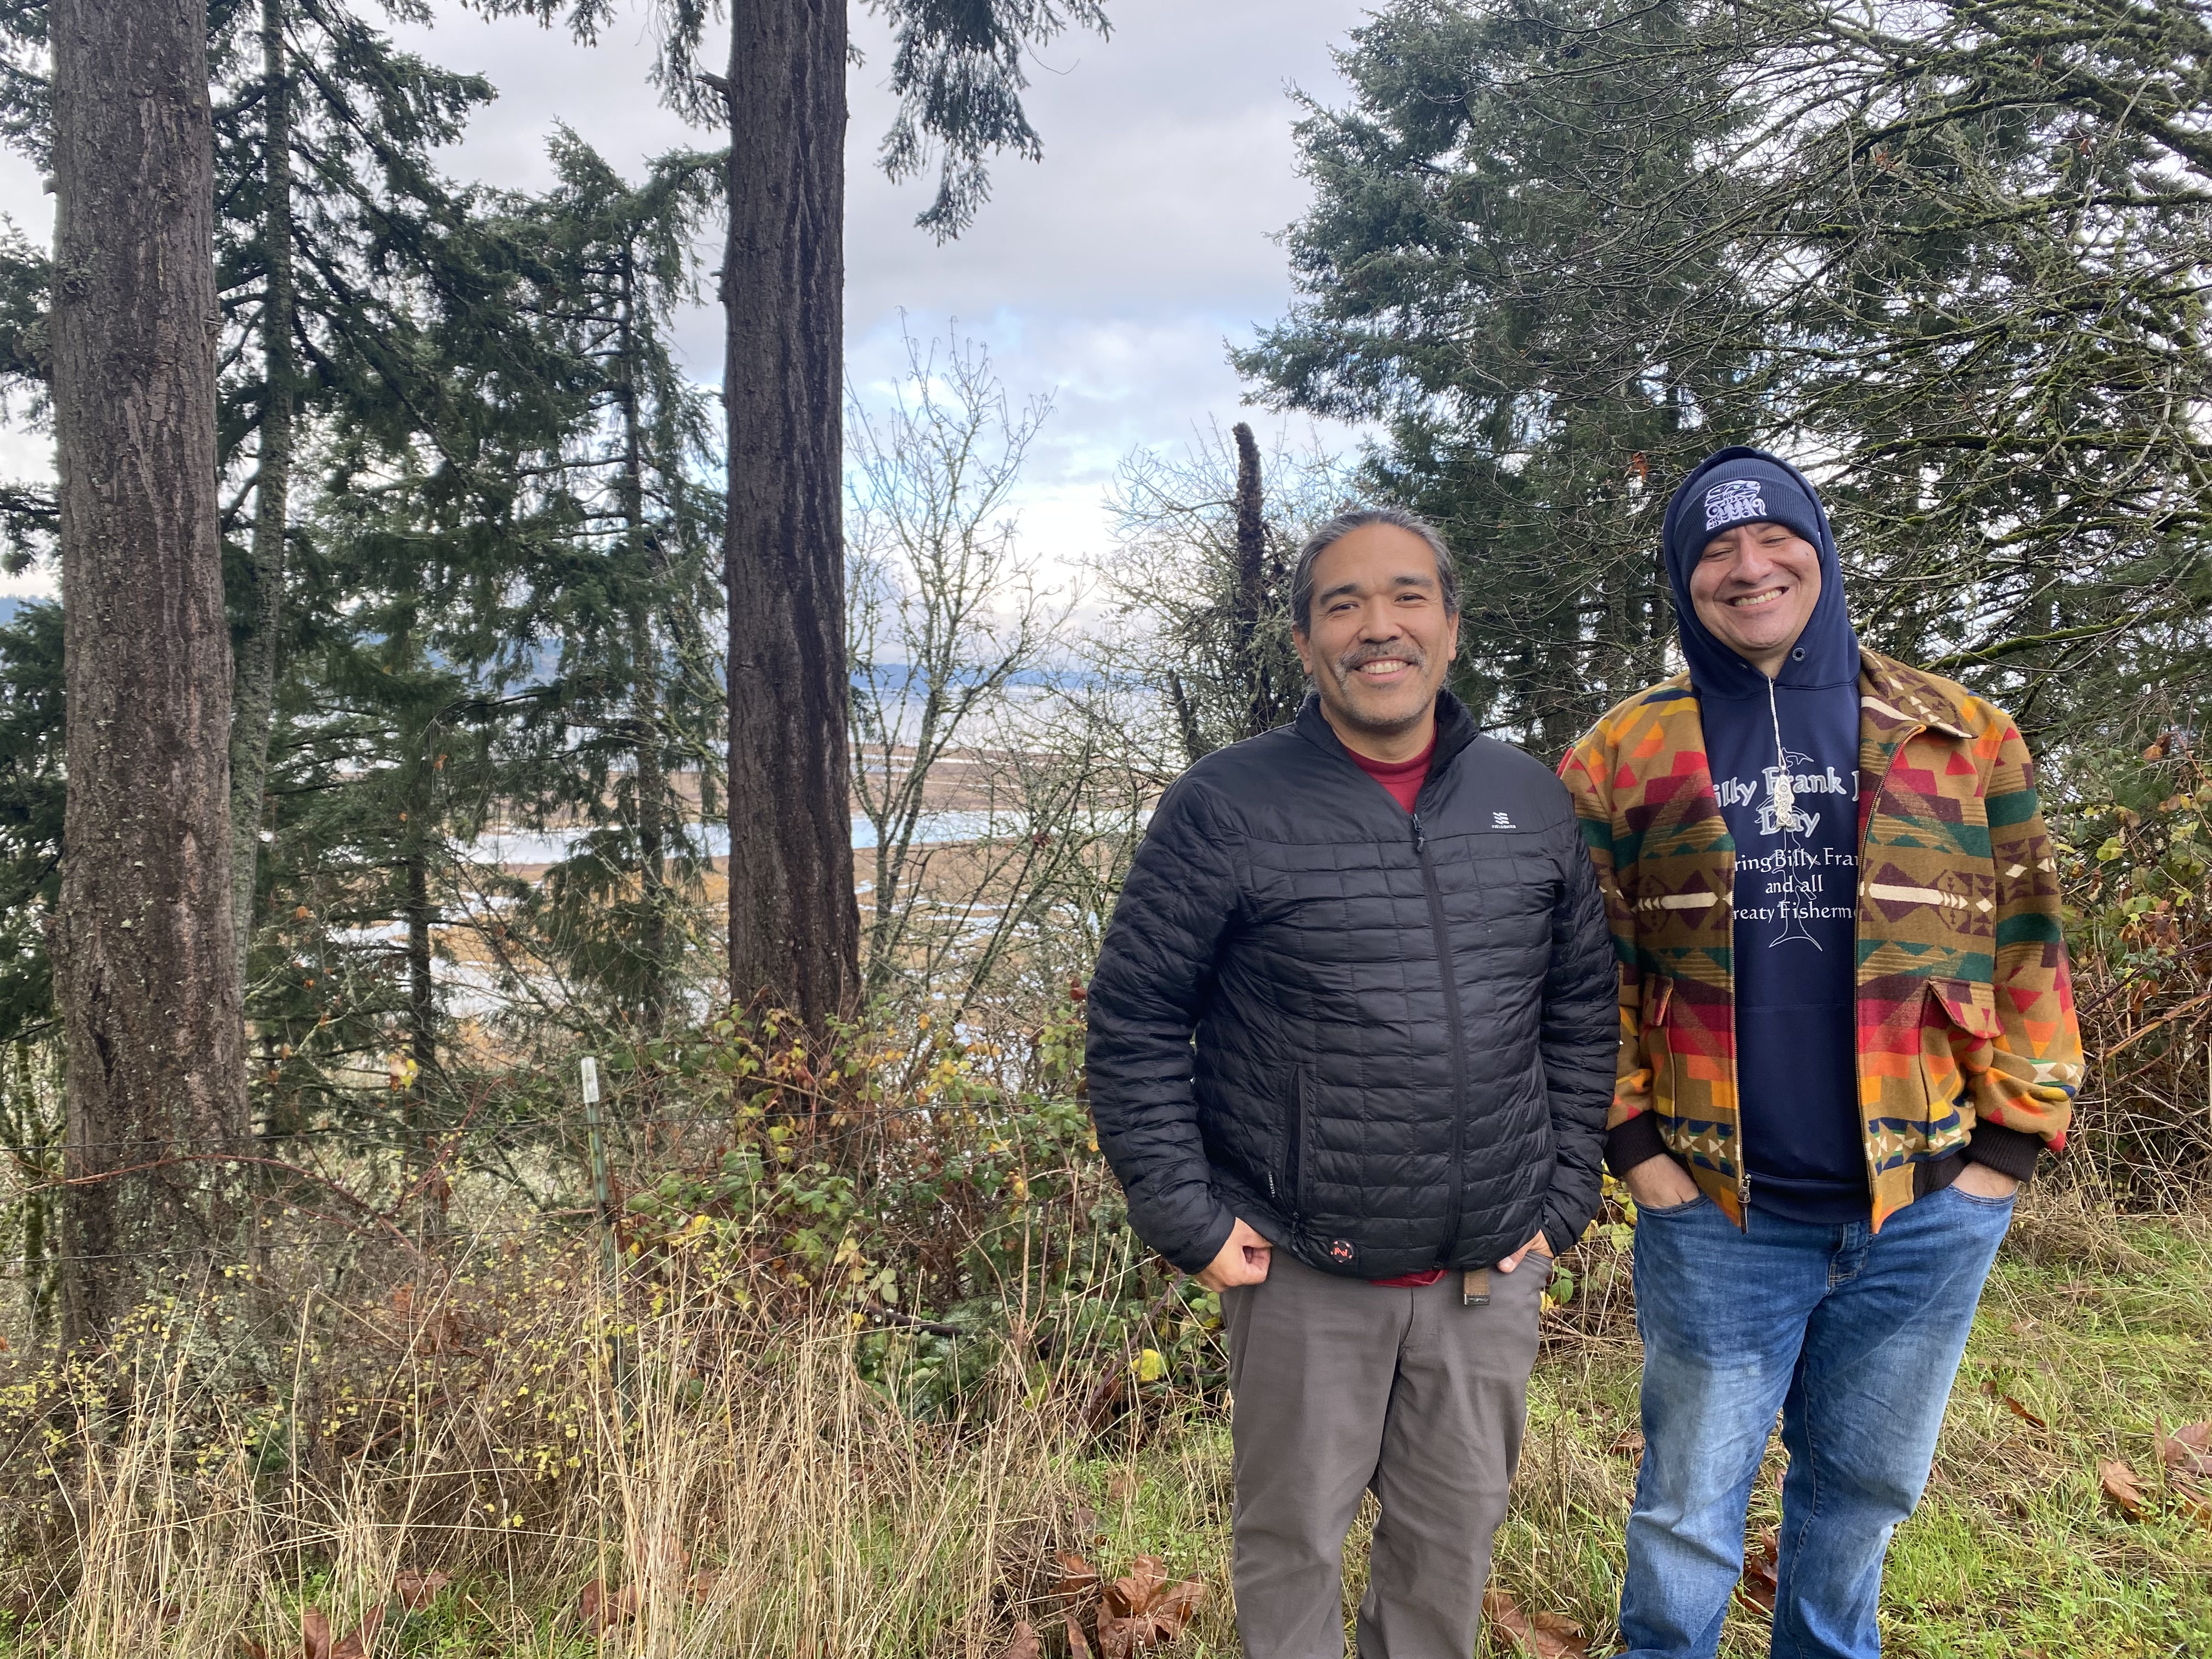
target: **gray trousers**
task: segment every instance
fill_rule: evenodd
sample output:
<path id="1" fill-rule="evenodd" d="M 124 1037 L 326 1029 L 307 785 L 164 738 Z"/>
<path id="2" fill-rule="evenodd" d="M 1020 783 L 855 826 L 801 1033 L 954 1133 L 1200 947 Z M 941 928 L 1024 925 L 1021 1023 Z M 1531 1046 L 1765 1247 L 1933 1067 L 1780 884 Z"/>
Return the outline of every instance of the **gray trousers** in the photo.
<path id="1" fill-rule="evenodd" d="M 1232 1581 L 1246 1659 L 1343 1659 L 1341 1551 L 1364 1492 L 1373 1490 L 1381 1506 L 1370 1555 L 1370 1586 L 1358 1613 L 1358 1659 L 1470 1659 L 1476 1644 L 1493 1534 L 1504 1516 L 1524 1425 L 1526 1387 L 1536 1352 L 1539 1305 L 1549 1262 L 1533 1257 L 1510 1274 L 1492 1271 L 1488 1306 L 1464 1307 L 1458 1273 L 1422 1289 L 1389 1288 L 1317 1273 L 1276 1249 L 1267 1281 L 1221 1295 L 1231 1359 L 1234 1488 Z"/>

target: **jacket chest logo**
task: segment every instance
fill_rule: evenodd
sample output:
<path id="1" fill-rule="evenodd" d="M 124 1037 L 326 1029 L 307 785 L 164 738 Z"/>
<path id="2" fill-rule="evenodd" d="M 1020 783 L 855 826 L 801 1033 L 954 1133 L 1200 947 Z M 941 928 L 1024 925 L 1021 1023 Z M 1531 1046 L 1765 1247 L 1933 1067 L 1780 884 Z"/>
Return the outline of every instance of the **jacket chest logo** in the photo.
<path id="1" fill-rule="evenodd" d="M 1492 814 L 1492 827 L 1503 830 L 1513 830 L 1517 828 L 1506 811 L 1494 811 Z"/>

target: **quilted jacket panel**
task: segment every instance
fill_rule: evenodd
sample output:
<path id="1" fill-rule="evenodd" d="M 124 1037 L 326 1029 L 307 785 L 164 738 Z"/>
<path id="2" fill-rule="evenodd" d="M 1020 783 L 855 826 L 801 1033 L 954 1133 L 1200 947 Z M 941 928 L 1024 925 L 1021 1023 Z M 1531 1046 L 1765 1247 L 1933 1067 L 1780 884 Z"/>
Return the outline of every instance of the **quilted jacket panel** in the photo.
<path id="1" fill-rule="evenodd" d="M 1444 696 L 1431 774 L 1410 816 L 1346 754 L 1311 697 L 1296 723 L 1206 757 L 1170 788 L 1156 811 L 1117 906 L 1089 994 L 1088 1087 L 1102 1148 L 1123 1182 L 1138 1234 L 1186 1271 L 1204 1268 L 1226 1240 L 1235 1215 L 1320 1271 L 1369 1278 L 1494 1262 L 1543 1229 L 1555 1250 L 1571 1246 L 1595 1211 L 1614 1054 L 1616 977 L 1600 890 L 1565 789 L 1540 763 L 1478 733 L 1463 706 Z"/>

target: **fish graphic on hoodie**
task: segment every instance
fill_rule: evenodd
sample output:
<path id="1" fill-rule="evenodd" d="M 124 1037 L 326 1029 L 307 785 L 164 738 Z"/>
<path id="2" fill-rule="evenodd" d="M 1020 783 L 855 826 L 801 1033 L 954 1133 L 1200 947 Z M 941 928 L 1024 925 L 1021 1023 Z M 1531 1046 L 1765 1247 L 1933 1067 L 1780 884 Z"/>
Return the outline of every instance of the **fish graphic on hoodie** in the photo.
<path id="1" fill-rule="evenodd" d="M 1794 1219 L 1820 1224 L 1868 1219 L 1871 1206 L 1856 1086 L 1855 981 L 1860 645 L 1850 623 L 1834 536 L 1814 489 L 1794 468 L 1763 451 L 1737 447 L 1717 453 L 1685 481 L 1668 506 L 1664 545 L 1681 647 L 1698 698 L 1715 793 L 1736 850 L 1734 944 L 1738 1097 L 1752 1206 Z M 1822 588 L 1804 631 L 1772 680 L 1709 633 L 1691 603 L 1688 577 L 1709 539 L 1741 523 L 1781 523 L 1819 550 Z"/>

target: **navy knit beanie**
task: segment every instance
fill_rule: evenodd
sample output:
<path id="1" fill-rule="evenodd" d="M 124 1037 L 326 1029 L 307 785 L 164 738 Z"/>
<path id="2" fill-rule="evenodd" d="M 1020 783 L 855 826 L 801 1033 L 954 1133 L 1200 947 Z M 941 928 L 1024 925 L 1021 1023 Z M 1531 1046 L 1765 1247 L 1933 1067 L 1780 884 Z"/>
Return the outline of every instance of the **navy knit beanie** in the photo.
<path id="1" fill-rule="evenodd" d="M 1670 556 L 1691 559 L 1714 537 L 1745 523 L 1763 521 L 1780 524 L 1817 549 L 1825 550 L 1829 532 L 1824 513 L 1808 484 L 1794 469 L 1758 452 L 1741 451 L 1720 455 L 1700 468 L 1672 505 L 1665 530 Z"/>

